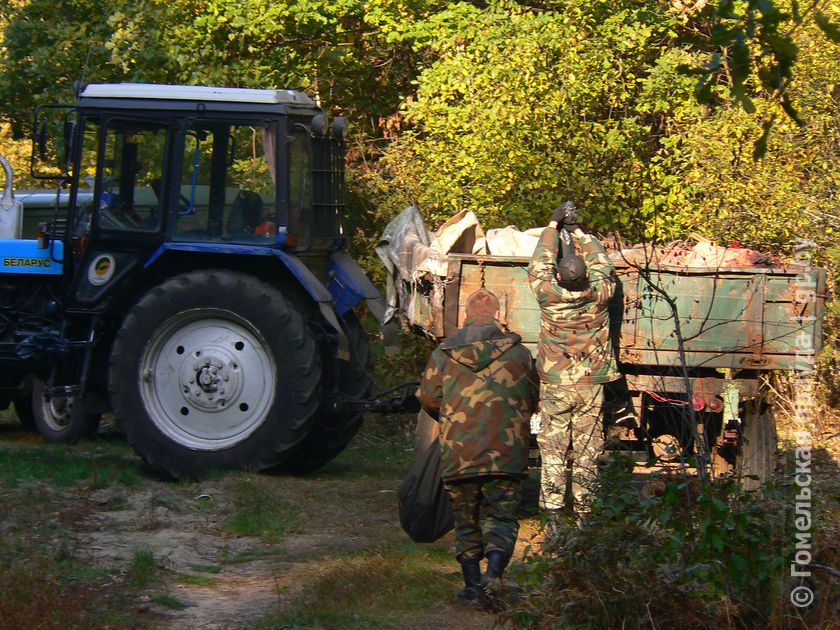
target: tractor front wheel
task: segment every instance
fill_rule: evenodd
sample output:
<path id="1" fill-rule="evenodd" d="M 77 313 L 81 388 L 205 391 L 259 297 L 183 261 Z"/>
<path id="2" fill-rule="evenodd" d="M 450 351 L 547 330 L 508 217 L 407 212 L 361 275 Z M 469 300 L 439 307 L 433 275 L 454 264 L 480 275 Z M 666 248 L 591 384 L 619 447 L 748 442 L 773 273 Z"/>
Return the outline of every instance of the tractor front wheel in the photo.
<path id="1" fill-rule="evenodd" d="M 82 438 L 89 437 L 96 433 L 101 419 L 100 414 L 73 414 L 74 396 L 55 394 L 47 397 L 43 381 L 38 380 L 33 384 L 30 404 L 34 425 L 45 441 L 53 443 L 74 443 Z"/>

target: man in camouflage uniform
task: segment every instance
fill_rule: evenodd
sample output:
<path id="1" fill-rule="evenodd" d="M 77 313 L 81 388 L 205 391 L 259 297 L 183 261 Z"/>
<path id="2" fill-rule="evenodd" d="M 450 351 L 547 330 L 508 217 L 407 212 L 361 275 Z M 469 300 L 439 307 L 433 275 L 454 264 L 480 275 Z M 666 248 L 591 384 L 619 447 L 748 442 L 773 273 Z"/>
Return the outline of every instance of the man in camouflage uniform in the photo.
<path id="1" fill-rule="evenodd" d="M 544 509 L 573 511 L 575 503 L 580 508 L 582 497 L 589 492 L 597 472 L 597 462 L 604 445 L 603 429 L 600 416 L 604 393 L 604 384 L 619 378 L 609 333 L 608 305 L 615 291 L 613 266 L 600 242 L 594 237 L 583 232 L 577 224 L 574 206 L 567 202 L 556 209 L 533 254 L 529 267 L 530 284 L 541 308 L 541 322 L 537 353 L 537 366 L 540 378 L 541 430 L 537 437 L 542 463 L 541 486 L 541 504 Z M 559 256 L 561 235 L 568 240 L 566 256 Z M 577 264 L 581 266 L 577 277 L 567 272 Z"/>
<path id="2" fill-rule="evenodd" d="M 505 332 L 498 321 L 499 302 L 495 295 L 483 289 L 468 296 L 464 326 L 442 342 L 429 359 L 417 396 L 425 410 L 439 422 L 442 474 L 446 490 L 452 501 L 455 521 L 456 557 L 461 565 L 466 587 L 458 594 L 458 599 L 491 605 L 503 572 L 512 555 L 519 528 L 516 512 L 519 503 L 521 482 L 527 471 L 528 454 L 529 418 L 535 406 L 538 381 L 530 354 L 517 334 Z M 479 566 L 483 557 L 487 557 L 487 568 L 483 577 Z"/>

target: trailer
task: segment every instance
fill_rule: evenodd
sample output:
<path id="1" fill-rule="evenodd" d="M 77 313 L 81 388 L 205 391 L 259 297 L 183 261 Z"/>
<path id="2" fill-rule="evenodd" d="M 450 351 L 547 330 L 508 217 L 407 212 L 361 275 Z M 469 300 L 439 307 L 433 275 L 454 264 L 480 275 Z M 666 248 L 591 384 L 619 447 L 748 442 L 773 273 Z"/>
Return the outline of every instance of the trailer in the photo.
<path id="1" fill-rule="evenodd" d="M 776 444 L 775 420 L 763 381 L 773 370 L 809 370 L 809 360 L 822 348 L 822 324 L 826 294 L 826 271 L 803 263 L 780 266 L 690 266 L 661 264 L 661 252 L 640 247 L 611 252 L 618 283 L 610 311 L 613 344 L 622 378 L 606 386 L 605 425 L 612 447 L 632 454 L 642 465 L 693 466 L 702 461 L 717 472 L 738 471 L 753 485 L 767 479 L 773 470 Z M 463 324 L 467 296 L 483 287 L 500 298 L 500 321 L 535 353 L 540 327 L 540 309 L 527 281 L 530 257 L 434 251 L 434 236 L 422 236 L 401 240 L 391 259 L 402 262 L 403 273 L 393 273 L 391 292 L 392 310 L 401 312 L 415 331 L 436 340 L 449 336 Z M 612 426 L 612 419 L 631 410 L 639 425 L 634 429 Z M 482 249 L 475 234 L 457 244 L 463 250 Z"/>

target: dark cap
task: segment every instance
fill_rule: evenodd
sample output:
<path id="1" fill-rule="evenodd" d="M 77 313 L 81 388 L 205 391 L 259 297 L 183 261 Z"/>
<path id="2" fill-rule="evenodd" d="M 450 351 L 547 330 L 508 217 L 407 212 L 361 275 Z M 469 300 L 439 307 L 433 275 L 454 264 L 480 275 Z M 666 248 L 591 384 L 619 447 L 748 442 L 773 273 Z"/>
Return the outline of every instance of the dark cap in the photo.
<path id="1" fill-rule="evenodd" d="M 582 282 L 586 280 L 588 276 L 585 262 L 580 256 L 574 255 L 568 255 L 557 260 L 557 272 L 560 278 L 560 282 L 564 283 L 573 284 Z"/>

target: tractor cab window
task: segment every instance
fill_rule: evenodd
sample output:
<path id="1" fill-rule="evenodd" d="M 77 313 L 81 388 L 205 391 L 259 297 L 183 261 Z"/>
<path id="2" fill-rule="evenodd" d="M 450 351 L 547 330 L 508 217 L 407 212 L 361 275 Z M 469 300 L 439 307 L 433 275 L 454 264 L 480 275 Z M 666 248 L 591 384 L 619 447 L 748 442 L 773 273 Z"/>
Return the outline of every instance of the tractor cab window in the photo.
<path id="1" fill-rule="evenodd" d="M 108 232 L 155 232 L 161 227 L 161 201 L 154 182 L 159 181 L 163 170 L 167 136 L 166 128 L 158 123 L 112 120 L 103 129 L 100 120 L 87 118 L 84 123 L 79 168 L 80 184 L 76 193 L 76 203 L 79 209 L 72 228 L 73 237 L 80 237 L 88 232 L 94 217 L 101 229 Z"/>
<path id="2" fill-rule="evenodd" d="M 157 183 L 161 180 L 164 163 L 167 135 L 166 128 L 158 124 L 117 121 L 111 121 L 105 131 L 102 167 L 101 191 L 99 196 L 98 225 L 105 231 L 136 231 L 153 232 L 160 228 L 162 215 L 160 193 Z"/>
<path id="3" fill-rule="evenodd" d="M 312 186 L 309 132 L 307 128 L 301 126 L 294 129 L 288 147 L 290 176 L 289 187 L 289 231 L 297 236 L 301 244 L 309 244 L 312 202 Z"/>
<path id="4" fill-rule="evenodd" d="M 194 124 L 185 134 L 183 159 L 173 234 L 173 240 L 273 244 L 277 233 L 276 214 L 276 180 L 274 165 L 273 127 L 253 124 L 240 125 L 211 121 L 201 121 Z"/>

